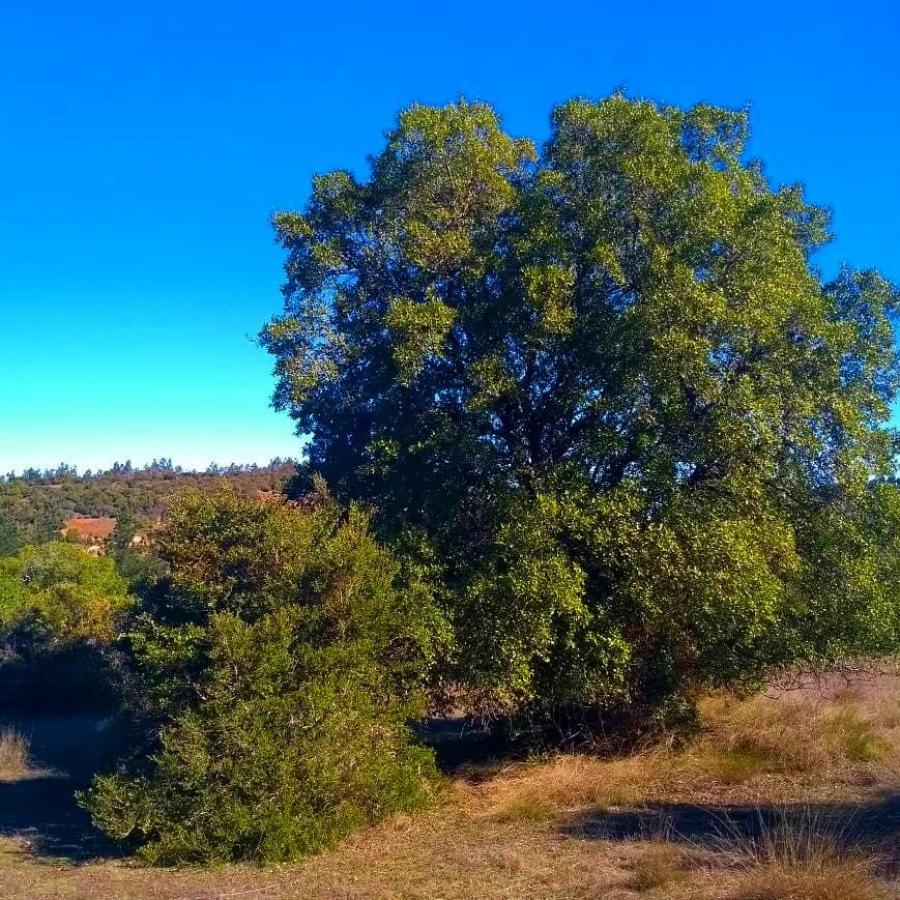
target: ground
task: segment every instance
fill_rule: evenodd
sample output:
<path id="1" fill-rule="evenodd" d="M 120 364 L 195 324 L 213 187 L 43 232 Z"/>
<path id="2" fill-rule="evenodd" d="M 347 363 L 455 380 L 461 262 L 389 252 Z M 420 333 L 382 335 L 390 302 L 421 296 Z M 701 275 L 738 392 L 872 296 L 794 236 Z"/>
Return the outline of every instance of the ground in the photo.
<path id="1" fill-rule="evenodd" d="M 314 900 L 505 898 L 520 900 L 571 900 L 640 898 L 728 900 L 874 900 L 900 897 L 900 677 L 886 675 L 845 684 L 836 680 L 795 690 L 773 690 L 749 700 L 710 696 L 703 704 L 704 731 L 686 747 L 653 746 L 618 760 L 571 754 L 518 763 L 495 762 L 454 770 L 430 810 L 416 816 L 399 816 L 363 832 L 322 856 L 276 868 L 152 869 L 115 854 L 72 801 L 72 788 L 85 781 L 111 739 L 108 723 L 88 718 L 14 723 L 32 742 L 29 766 L 14 765 L 15 747 L 9 751 L 5 775 L 0 753 L 0 898 L 167 898 L 310 898 Z"/>

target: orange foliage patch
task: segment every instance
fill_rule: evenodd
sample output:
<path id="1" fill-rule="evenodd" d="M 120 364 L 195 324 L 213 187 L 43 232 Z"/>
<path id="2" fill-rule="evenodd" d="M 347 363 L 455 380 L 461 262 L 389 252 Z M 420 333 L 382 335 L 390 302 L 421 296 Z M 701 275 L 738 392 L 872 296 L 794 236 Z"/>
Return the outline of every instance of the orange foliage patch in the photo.
<path id="1" fill-rule="evenodd" d="M 61 532 L 65 535 L 74 533 L 80 542 L 89 543 L 101 543 L 107 541 L 114 531 L 116 524 L 116 519 L 111 517 L 83 517 L 75 516 L 64 522 Z"/>

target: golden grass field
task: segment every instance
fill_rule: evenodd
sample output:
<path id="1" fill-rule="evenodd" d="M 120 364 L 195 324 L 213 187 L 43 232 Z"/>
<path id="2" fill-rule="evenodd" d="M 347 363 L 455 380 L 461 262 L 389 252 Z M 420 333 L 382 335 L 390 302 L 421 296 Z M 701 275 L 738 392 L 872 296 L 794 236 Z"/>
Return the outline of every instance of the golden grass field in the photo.
<path id="1" fill-rule="evenodd" d="M 95 723 L 19 723 L 19 735 L 33 735 L 31 755 L 17 736 L 0 741 L 0 898 L 213 898 L 349 900 L 403 898 L 506 898 L 510 900 L 587 900 L 591 898 L 718 898 L 736 900 L 874 900 L 900 897 L 900 677 L 885 676 L 846 684 L 837 682 L 791 691 L 773 691 L 749 700 L 710 696 L 703 704 L 703 731 L 685 747 L 656 746 L 612 761 L 579 755 L 560 755 L 522 763 L 491 763 L 454 771 L 431 809 L 412 817 L 397 817 L 362 832 L 325 855 L 277 868 L 153 869 L 107 854 L 103 843 L 93 843 L 80 813 L 73 807 L 62 764 L 73 752 L 72 733 L 82 733 L 76 767 L 91 761 L 91 742 L 104 739 Z M 46 746 L 46 760 L 34 750 Z"/>

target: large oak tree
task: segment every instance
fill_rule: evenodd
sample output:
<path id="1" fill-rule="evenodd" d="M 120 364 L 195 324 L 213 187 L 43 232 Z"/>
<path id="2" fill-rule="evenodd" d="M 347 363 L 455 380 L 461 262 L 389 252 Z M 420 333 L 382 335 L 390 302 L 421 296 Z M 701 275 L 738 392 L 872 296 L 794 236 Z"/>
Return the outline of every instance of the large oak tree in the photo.
<path id="1" fill-rule="evenodd" d="M 656 707 L 706 686 L 753 680 L 774 666 L 895 650 L 898 638 L 897 492 L 874 481 L 892 471 L 894 437 L 885 427 L 898 373 L 891 321 L 898 291 L 877 273 L 846 270 L 827 281 L 812 262 L 814 252 L 829 239 L 827 212 L 807 202 L 800 186 L 774 187 L 747 153 L 747 115 L 702 104 L 687 110 L 614 96 L 597 103 L 576 99 L 553 110 L 550 136 L 542 147 L 507 134 L 488 105 L 414 106 L 404 112 L 364 178 L 342 170 L 316 178 L 306 210 L 276 215 L 276 236 L 287 252 L 284 312 L 266 326 L 261 339 L 277 361 L 276 405 L 292 413 L 300 433 L 310 434 L 309 461 L 340 497 L 373 504 L 380 528 L 433 566 L 456 632 L 456 650 L 443 677 L 468 686 L 483 702 L 504 708 L 597 709 L 626 698 Z"/>

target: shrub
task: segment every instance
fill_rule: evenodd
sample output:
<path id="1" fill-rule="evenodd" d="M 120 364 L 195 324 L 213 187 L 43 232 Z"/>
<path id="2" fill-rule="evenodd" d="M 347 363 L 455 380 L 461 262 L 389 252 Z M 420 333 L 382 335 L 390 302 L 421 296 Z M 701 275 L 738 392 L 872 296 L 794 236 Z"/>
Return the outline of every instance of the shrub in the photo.
<path id="1" fill-rule="evenodd" d="M 16 554 L 21 548 L 23 542 L 21 534 L 15 524 L 7 519 L 1 511 L 0 513 L 0 557 L 11 556 Z"/>
<path id="2" fill-rule="evenodd" d="M 93 556 L 79 546 L 58 542 L 25 547 L 14 556 L 0 559 L 0 705 L 30 710 L 70 711 L 112 704 L 117 698 L 122 679 L 114 644 L 123 617 L 133 604 L 125 581 L 117 575 L 112 560 Z"/>
<path id="3" fill-rule="evenodd" d="M 422 683 L 439 627 L 428 592 L 368 535 L 368 516 L 353 508 L 344 517 L 324 496 L 307 508 L 250 500 L 226 492 L 217 496 L 187 496 L 172 510 L 170 527 L 160 544 L 171 574 L 147 602 L 130 638 L 157 727 L 158 746 L 144 765 L 97 779 L 85 801 L 98 825 L 113 836 L 135 842 L 146 860 L 163 863 L 248 859 L 283 860 L 319 850 L 363 824 L 424 803 L 435 771 L 432 753 L 416 745 L 406 722 L 421 711 Z"/>
<path id="4" fill-rule="evenodd" d="M 14 556 L 0 559 L 0 627 L 8 632 L 29 619 L 34 633 L 42 631 L 44 641 L 58 645 L 77 639 L 110 641 L 115 635 L 119 617 L 130 605 L 126 582 L 119 577 L 111 560 L 93 556 L 82 548 L 59 542 L 54 542 L 42 545 L 27 546 Z"/>

